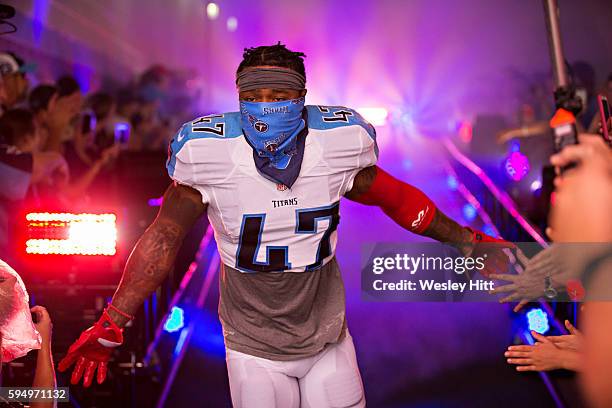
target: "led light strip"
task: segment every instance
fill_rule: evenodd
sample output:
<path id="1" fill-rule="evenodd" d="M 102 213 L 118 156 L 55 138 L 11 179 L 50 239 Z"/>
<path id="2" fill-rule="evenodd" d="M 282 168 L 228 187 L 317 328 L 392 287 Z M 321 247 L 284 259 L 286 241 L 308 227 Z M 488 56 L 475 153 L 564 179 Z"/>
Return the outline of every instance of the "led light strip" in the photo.
<path id="1" fill-rule="evenodd" d="M 43 231 L 37 235 L 42 238 L 30 239 L 26 240 L 26 253 L 31 254 L 85 255 L 115 255 L 117 238 L 116 219 L 115 214 L 95 214 L 83 213 L 79 214 L 65 213 L 28 213 L 26 217 L 30 234 Z M 67 229 L 67 239 L 57 239 L 57 227 Z M 45 229 L 54 230 L 53 239 L 45 237 Z M 60 223 L 54 225 L 49 223 Z"/>

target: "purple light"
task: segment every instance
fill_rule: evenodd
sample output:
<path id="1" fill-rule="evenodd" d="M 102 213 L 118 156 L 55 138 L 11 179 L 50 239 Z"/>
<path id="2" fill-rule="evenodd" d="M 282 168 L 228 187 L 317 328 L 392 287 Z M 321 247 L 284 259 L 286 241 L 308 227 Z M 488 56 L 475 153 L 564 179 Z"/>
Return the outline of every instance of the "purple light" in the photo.
<path id="1" fill-rule="evenodd" d="M 527 157 L 519 151 L 513 151 L 508 157 L 505 161 L 504 165 L 506 172 L 511 179 L 515 181 L 519 181 L 523 179 L 528 173 L 530 169 L 529 161 Z"/>
<path id="2" fill-rule="evenodd" d="M 93 66 L 87 65 L 89 61 L 83 60 L 80 62 L 74 62 L 72 66 L 73 68 L 73 74 L 78 83 L 80 88 L 83 93 L 88 93 L 92 86 L 92 81 L 95 73 Z"/>
<path id="3" fill-rule="evenodd" d="M 42 35 L 46 24 L 48 19 L 48 15 L 51 1 L 47 0 L 35 0 L 33 8 L 32 17 L 32 31 L 36 46 L 39 47 L 41 44 Z"/>
<path id="4" fill-rule="evenodd" d="M 120 122 L 115 125 L 115 130 L 118 131 L 125 131 L 129 130 L 129 124 L 124 122 Z"/>
<path id="5" fill-rule="evenodd" d="M 158 207 L 162 205 L 163 201 L 163 197 L 158 197 L 160 198 L 152 198 L 148 200 L 148 205 L 152 207 Z"/>

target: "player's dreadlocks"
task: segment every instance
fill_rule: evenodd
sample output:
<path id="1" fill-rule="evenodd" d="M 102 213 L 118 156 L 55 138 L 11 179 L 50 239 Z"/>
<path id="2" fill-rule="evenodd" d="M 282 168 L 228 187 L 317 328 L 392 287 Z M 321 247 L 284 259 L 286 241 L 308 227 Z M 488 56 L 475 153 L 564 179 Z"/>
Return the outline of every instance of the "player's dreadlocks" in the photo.
<path id="1" fill-rule="evenodd" d="M 267 65 L 289 68 L 297 72 L 305 77 L 305 69 L 303 59 L 306 54 L 299 52 L 294 52 L 288 49 L 279 41 L 276 45 L 266 46 L 262 46 L 244 49 L 243 59 L 237 70 L 237 74 L 248 67 Z"/>

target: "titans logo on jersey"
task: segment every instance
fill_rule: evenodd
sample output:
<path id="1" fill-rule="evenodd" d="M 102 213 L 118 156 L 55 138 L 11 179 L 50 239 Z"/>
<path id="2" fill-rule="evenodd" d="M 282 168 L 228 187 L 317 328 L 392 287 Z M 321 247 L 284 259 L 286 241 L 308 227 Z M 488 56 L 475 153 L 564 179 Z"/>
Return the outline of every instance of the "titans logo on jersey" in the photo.
<path id="1" fill-rule="evenodd" d="M 298 179 L 292 187 L 283 189 L 260 174 L 255 167 L 252 149 L 243 136 L 238 112 L 202 117 L 183 125 L 170 144 L 167 166 L 170 177 L 177 182 L 198 190 L 208 207 L 208 216 L 213 227 L 221 258 L 224 263 L 243 272 L 301 272 L 316 269 L 334 257 L 337 239 L 337 227 L 340 219 L 339 200 L 352 186 L 354 178 L 359 171 L 376 163 L 378 154 L 374 128 L 353 110 L 342 107 L 322 106 L 305 106 L 308 111 L 308 129 L 303 160 Z"/>

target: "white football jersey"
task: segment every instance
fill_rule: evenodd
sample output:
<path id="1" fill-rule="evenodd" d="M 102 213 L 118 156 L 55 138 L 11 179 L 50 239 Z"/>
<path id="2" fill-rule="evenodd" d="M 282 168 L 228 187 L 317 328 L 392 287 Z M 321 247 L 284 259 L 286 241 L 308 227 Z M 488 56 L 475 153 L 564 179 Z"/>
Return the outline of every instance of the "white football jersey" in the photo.
<path id="1" fill-rule="evenodd" d="M 374 128 L 353 110 L 342 107 L 306 106 L 308 110 L 308 134 L 305 141 L 304 157 L 298 178 L 290 189 L 261 175 L 256 168 L 251 147 L 242 133 L 239 111 L 203 117 L 183 125 L 171 142 L 167 166 L 170 177 L 178 183 L 189 186 L 199 191 L 208 207 L 208 217 L 213 227 L 220 256 L 224 263 L 243 272 L 301 272 L 318 268 L 333 258 L 336 249 L 340 198 L 351 189 L 355 175 L 362 169 L 376 164 L 378 154 Z"/>

